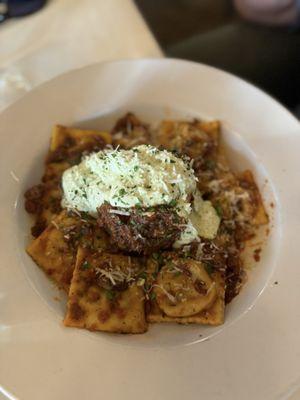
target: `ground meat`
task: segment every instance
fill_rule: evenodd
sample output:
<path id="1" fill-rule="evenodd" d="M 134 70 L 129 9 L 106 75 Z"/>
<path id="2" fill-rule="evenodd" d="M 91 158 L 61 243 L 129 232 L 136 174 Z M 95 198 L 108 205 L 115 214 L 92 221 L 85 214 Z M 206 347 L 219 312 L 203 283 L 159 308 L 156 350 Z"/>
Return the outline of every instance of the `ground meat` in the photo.
<path id="1" fill-rule="evenodd" d="M 65 139 L 63 144 L 57 147 L 57 149 L 53 151 L 50 151 L 47 157 L 46 162 L 47 163 L 55 162 L 66 161 L 68 157 L 68 149 L 75 145 L 75 141 L 73 138 L 69 137 Z"/>
<path id="2" fill-rule="evenodd" d="M 187 255 L 202 262 L 206 270 L 209 274 L 216 272 L 221 273 L 225 280 L 225 300 L 226 304 L 232 301 L 232 299 L 238 295 L 240 291 L 245 278 L 242 261 L 240 257 L 240 251 L 239 247 L 236 243 L 233 236 L 223 232 L 222 231 L 222 226 L 217 237 L 214 241 L 203 239 L 202 238 L 200 243 L 194 242 L 189 246 Z"/>
<path id="3" fill-rule="evenodd" d="M 170 248 L 179 237 L 183 229 L 184 219 L 179 217 L 171 207 L 161 207 L 151 208 L 151 211 L 135 207 L 130 210 L 130 216 L 125 216 L 113 213 L 117 209 L 107 204 L 103 204 L 98 210 L 99 216 L 97 221 L 100 227 L 104 228 L 110 236 L 110 240 L 121 250 L 128 252 L 133 252 L 141 254 L 149 254 L 159 250 Z"/>
<path id="4" fill-rule="evenodd" d="M 112 135 L 121 132 L 126 135 L 128 135 L 136 128 L 140 129 L 141 128 L 147 130 L 147 125 L 143 123 L 132 113 L 128 113 L 123 116 L 123 117 L 119 119 L 112 130 Z"/>
<path id="5" fill-rule="evenodd" d="M 91 141 L 87 141 L 77 146 L 75 140 L 70 137 L 64 141 L 65 142 L 55 150 L 49 153 L 46 160 L 46 163 L 60 162 L 64 161 L 68 161 L 71 165 L 75 165 L 81 162 L 82 155 L 85 155 L 102 150 L 106 145 L 105 141 L 101 136 L 94 135 L 91 139 Z"/>
<path id="6" fill-rule="evenodd" d="M 27 190 L 24 195 L 25 199 L 25 208 L 27 212 L 33 214 L 37 214 L 40 210 L 42 206 L 41 200 L 43 196 L 44 192 L 44 185 L 42 184 L 38 184 Z"/>
<path id="7" fill-rule="evenodd" d="M 106 142 L 102 137 L 95 135 L 92 137 L 92 141 L 88 141 L 80 145 L 79 147 L 69 150 L 68 155 L 68 161 L 72 164 L 74 165 L 80 162 L 83 156 L 89 155 L 89 154 L 94 152 L 98 152 L 106 147 L 107 143 Z"/>
<path id="8" fill-rule="evenodd" d="M 74 214 L 70 211 L 68 215 L 75 219 L 74 224 L 69 225 L 61 227 L 60 229 L 63 234 L 64 240 L 72 250 L 76 251 L 79 245 L 84 248 L 91 249 L 106 248 L 106 244 L 105 242 L 106 236 L 105 232 L 101 232 L 94 218 L 92 218 L 88 215 L 83 213 L 81 215 Z"/>
<path id="9" fill-rule="evenodd" d="M 47 225 L 46 221 L 43 219 L 38 219 L 34 225 L 33 225 L 31 229 L 31 233 L 33 237 L 38 237 L 45 229 Z"/>
<path id="10" fill-rule="evenodd" d="M 259 262 L 261 257 L 261 254 L 260 254 L 262 250 L 261 248 L 257 248 L 259 249 L 255 249 L 253 253 L 253 257 L 256 262 Z"/>
<path id="11" fill-rule="evenodd" d="M 150 144 L 151 140 L 150 133 L 148 125 L 141 122 L 135 115 L 131 113 L 127 113 L 125 116 L 119 119 L 114 127 L 111 132 L 113 137 L 113 147 L 119 146 L 122 148 L 131 148 L 138 145 L 145 144 Z"/>
<path id="12" fill-rule="evenodd" d="M 227 304 L 231 302 L 233 298 L 237 296 L 241 289 L 243 282 L 245 278 L 245 273 L 243 269 L 242 263 L 238 253 L 235 255 L 231 255 L 228 258 L 225 279 L 225 284 L 226 288 L 225 295 L 225 303 Z"/>
<path id="13" fill-rule="evenodd" d="M 207 291 L 205 282 L 204 282 L 200 280 L 196 280 L 194 283 L 194 286 L 197 292 L 204 296 L 208 295 L 207 294 Z"/>

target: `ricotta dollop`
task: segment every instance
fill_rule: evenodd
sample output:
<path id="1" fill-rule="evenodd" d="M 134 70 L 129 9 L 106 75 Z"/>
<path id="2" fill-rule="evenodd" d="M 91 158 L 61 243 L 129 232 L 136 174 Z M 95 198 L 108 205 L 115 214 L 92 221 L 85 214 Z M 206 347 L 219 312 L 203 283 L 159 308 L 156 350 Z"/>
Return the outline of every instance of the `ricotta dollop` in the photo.
<path id="1" fill-rule="evenodd" d="M 166 150 L 161 150 L 149 145 L 141 145 L 128 150 L 120 149 L 106 149 L 85 157 L 80 164 L 67 169 L 63 174 L 62 179 L 63 194 L 62 207 L 86 212 L 93 216 L 97 216 L 97 208 L 106 202 L 113 206 L 123 209 L 127 209 L 135 206 L 150 207 L 161 205 L 172 205 L 179 215 L 187 219 L 187 227 L 182 235 L 184 244 L 189 243 L 198 236 L 198 230 L 189 219 L 189 215 L 200 210 L 207 212 L 214 218 L 214 231 L 216 227 L 216 213 L 213 207 L 198 207 L 196 211 L 191 202 L 192 196 L 196 199 L 198 204 L 201 197 L 197 189 L 197 179 L 192 168 L 192 162 L 188 159 L 183 159 Z M 202 221 L 208 221 L 212 218 L 202 217 Z M 217 233 L 209 231 L 211 237 Z"/>

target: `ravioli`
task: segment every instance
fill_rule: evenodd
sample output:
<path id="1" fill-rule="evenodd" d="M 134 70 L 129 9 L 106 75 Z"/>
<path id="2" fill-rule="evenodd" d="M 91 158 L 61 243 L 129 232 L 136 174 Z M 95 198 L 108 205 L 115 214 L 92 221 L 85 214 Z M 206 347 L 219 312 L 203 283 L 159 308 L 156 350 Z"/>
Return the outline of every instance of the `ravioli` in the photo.
<path id="1" fill-rule="evenodd" d="M 161 123 L 158 129 L 157 136 L 155 137 L 156 145 L 161 146 L 167 149 L 174 150 L 187 155 L 193 159 L 200 157 L 203 157 L 216 151 L 218 145 L 220 130 L 220 125 L 218 121 L 208 122 L 204 122 L 196 120 L 192 122 L 182 121 L 174 121 L 166 120 Z"/>
<path id="2" fill-rule="evenodd" d="M 176 286 L 175 276 L 173 282 L 172 293 L 167 292 L 169 289 L 161 285 L 156 285 L 160 282 L 158 278 L 152 279 L 150 285 L 152 289 L 149 295 L 149 300 L 147 309 L 147 321 L 151 323 L 168 322 L 175 322 L 181 324 L 188 324 L 190 323 L 212 325 L 221 325 L 224 321 L 225 299 L 225 280 L 223 275 L 219 271 L 211 274 L 210 279 L 213 284 L 211 286 L 215 289 L 215 294 L 206 305 L 201 311 L 197 312 L 197 298 L 194 297 L 194 305 L 192 300 L 187 304 L 188 299 L 183 299 L 182 305 L 188 306 L 187 310 L 190 309 L 190 315 L 186 311 L 184 316 L 175 316 L 168 314 L 168 308 L 162 308 L 158 297 L 161 293 L 171 297 L 170 305 L 172 305 L 172 298 L 178 298 L 178 295 L 182 295 L 182 288 L 178 283 L 178 291 L 174 290 Z M 148 276 L 153 276 L 153 271 L 157 270 L 157 267 L 153 261 L 149 260 L 148 265 Z M 189 264 L 196 262 L 191 259 L 184 261 Z M 191 291 L 188 292 L 189 298 L 191 295 Z M 158 271 L 158 277 L 162 273 Z M 174 270 L 176 277 L 177 270 Z M 174 314 L 173 310 L 171 314 Z"/>
<path id="3" fill-rule="evenodd" d="M 247 204 L 244 205 L 245 211 L 251 214 L 252 220 L 252 225 L 259 226 L 264 225 L 268 223 L 269 219 L 264 207 L 262 199 L 260 193 L 256 184 L 252 173 L 250 170 L 246 170 L 238 176 L 239 181 L 239 185 L 249 193 L 249 198 Z"/>
<path id="4" fill-rule="evenodd" d="M 35 225 L 32 230 L 33 235 L 37 237 L 61 210 L 61 205 L 62 193 L 60 181 L 63 172 L 71 166 L 80 162 L 83 153 L 89 153 L 93 151 L 98 151 L 106 146 L 111 144 L 112 140 L 110 133 L 102 131 L 84 130 L 57 125 L 53 129 L 51 137 L 50 148 L 46 159 L 45 170 L 40 187 L 40 196 L 37 198 L 32 198 L 31 192 L 34 191 L 35 187 L 26 192 L 25 197 L 27 196 L 27 210 L 36 215 L 36 220 Z M 32 207 L 33 204 L 38 202 L 39 207 Z"/>
<path id="5" fill-rule="evenodd" d="M 230 302 L 239 292 L 245 280 L 245 275 L 241 251 L 247 240 L 255 236 L 257 227 L 267 224 L 269 220 L 258 188 L 251 171 L 233 172 L 221 143 L 221 127 L 219 121 L 164 121 L 154 130 L 135 116 L 129 113 L 117 121 L 111 132 L 78 129 L 57 125 L 53 129 L 42 182 L 26 192 L 25 209 L 36 218 L 32 233 L 35 238 L 27 248 L 28 254 L 54 283 L 69 295 L 64 325 L 96 331 L 137 334 L 146 332 L 149 323 L 172 322 L 183 324 L 202 324 L 214 326 L 224 323 L 225 303 Z M 154 249 L 149 241 L 149 252 L 140 254 L 128 247 L 129 240 L 133 240 L 129 233 L 130 209 L 122 210 L 121 204 L 111 212 L 118 222 L 127 232 L 124 248 L 114 245 L 110 231 L 104 228 L 98 206 L 96 210 L 98 220 L 85 212 L 61 210 L 62 193 L 61 184 L 63 172 L 72 166 L 80 163 L 83 155 L 99 151 L 106 147 L 130 149 L 141 144 L 156 146 L 158 150 L 165 149 L 171 151 L 186 162 L 197 178 L 195 185 L 200 192 L 205 204 L 210 206 L 215 218 L 214 233 L 203 233 L 204 222 L 199 219 L 199 228 L 193 241 L 182 243 L 178 246 Z M 147 229 L 143 217 L 134 222 L 137 232 Z M 136 211 L 138 215 L 148 211 L 139 204 Z M 125 195 L 125 189 L 121 186 L 117 191 L 120 198 Z M 178 183 L 172 180 L 172 190 L 180 189 Z M 159 220 L 159 225 L 168 239 L 168 233 Z M 178 206 L 178 200 L 182 194 L 180 190 L 173 207 Z M 151 196 L 152 180 L 146 188 Z M 187 202 L 195 201 L 195 191 Z M 134 171 L 139 174 L 139 169 L 136 165 Z M 151 207 L 149 216 L 156 210 Z M 186 227 L 186 221 L 182 221 L 182 227 Z"/>
<path id="6" fill-rule="evenodd" d="M 53 223 L 49 224 L 39 237 L 32 241 L 27 248 L 27 252 L 36 263 L 46 274 L 49 278 L 55 282 L 58 287 L 68 292 L 69 287 L 73 273 L 75 263 L 76 253 L 72 247 L 65 241 L 63 232 L 58 228 L 62 225 L 66 226 L 76 224 L 77 220 L 74 218 L 69 218 L 64 210 L 60 215 L 53 220 Z"/>
<path id="7" fill-rule="evenodd" d="M 119 254 L 99 253 L 92 253 L 82 248 L 78 249 L 76 264 L 70 288 L 66 315 L 64 321 L 65 326 L 71 327 L 84 328 L 93 331 L 102 331 L 120 333 L 144 333 L 147 329 L 147 325 L 144 310 L 144 291 L 135 281 L 126 283 L 122 288 L 105 288 L 99 284 L 99 276 L 96 271 L 105 270 L 108 266 L 116 269 L 127 276 L 129 270 L 134 270 L 137 274 L 141 268 L 137 259 Z"/>
<path id="8" fill-rule="evenodd" d="M 96 222 L 91 219 L 86 220 L 74 214 L 71 214 L 64 210 L 52 221 L 39 237 L 32 241 L 27 248 L 27 252 L 41 269 L 56 283 L 58 287 L 68 292 L 75 265 L 77 250 L 79 244 L 87 248 L 100 249 L 106 249 L 109 245 L 107 236 L 96 224 Z"/>

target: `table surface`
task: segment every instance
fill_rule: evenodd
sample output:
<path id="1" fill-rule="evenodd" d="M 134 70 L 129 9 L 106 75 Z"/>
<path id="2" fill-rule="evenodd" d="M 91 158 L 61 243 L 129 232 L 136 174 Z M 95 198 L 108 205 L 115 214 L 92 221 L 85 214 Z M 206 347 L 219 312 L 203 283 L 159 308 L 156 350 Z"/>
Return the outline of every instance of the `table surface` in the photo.
<path id="1" fill-rule="evenodd" d="M 46 6 L 40 11 L 27 17 L 8 21 L 0 25 L 1 44 L 0 55 L 0 110 L 4 108 L 26 92 L 39 84 L 69 70 L 79 68 L 92 63 L 124 58 L 159 57 L 163 55 L 158 45 L 132 0 L 49 0 Z"/>

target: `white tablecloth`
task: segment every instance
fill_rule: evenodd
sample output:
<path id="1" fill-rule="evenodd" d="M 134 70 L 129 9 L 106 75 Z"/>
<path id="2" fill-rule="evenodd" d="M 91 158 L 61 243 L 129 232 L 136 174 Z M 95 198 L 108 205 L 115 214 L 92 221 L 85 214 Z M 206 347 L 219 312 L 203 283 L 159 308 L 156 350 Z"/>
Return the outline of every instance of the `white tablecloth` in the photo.
<path id="1" fill-rule="evenodd" d="M 10 20 L 0 25 L 0 110 L 4 108 L 33 87 L 63 72 L 89 64 L 102 61 L 123 58 L 158 57 L 163 54 L 132 0 L 49 0 L 47 6 L 40 11 L 30 16 L 19 19 Z"/>

